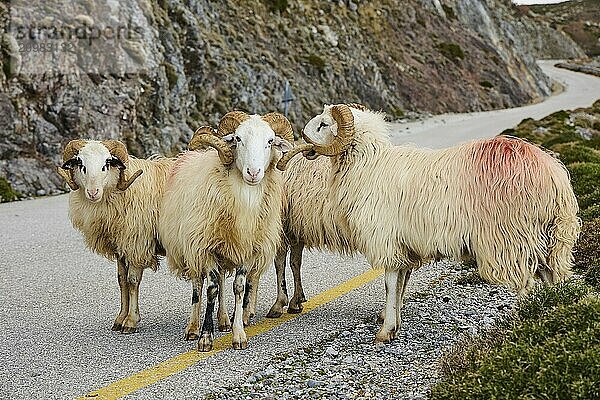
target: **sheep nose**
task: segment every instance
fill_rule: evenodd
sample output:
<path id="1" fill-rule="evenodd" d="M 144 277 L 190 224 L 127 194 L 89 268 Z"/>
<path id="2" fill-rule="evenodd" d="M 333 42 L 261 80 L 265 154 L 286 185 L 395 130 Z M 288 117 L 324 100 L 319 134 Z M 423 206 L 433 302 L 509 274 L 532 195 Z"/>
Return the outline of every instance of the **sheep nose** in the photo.
<path id="1" fill-rule="evenodd" d="M 247 168 L 247 172 L 249 176 L 253 179 L 256 179 L 260 173 L 261 171 L 261 169 L 255 169 Z"/>
<path id="2" fill-rule="evenodd" d="M 87 191 L 89 195 L 89 196 L 93 198 L 97 196 L 99 192 L 99 189 L 91 190 L 88 189 Z"/>

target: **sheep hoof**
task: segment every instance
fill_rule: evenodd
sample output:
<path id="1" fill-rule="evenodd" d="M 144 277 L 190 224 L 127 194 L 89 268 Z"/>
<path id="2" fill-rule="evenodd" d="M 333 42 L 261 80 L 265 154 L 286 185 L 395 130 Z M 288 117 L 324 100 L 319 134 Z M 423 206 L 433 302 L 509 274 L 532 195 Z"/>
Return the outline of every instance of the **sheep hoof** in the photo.
<path id="1" fill-rule="evenodd" d="M 225 323 L 223 324 L 219 324 L 218 326 L 218 330 L 221 332 L 227 332 L 231 331 L 232 327 L 230 323 Z"/>
<path id="2" fill-rule="evenodd" d="M 198 351 L 203 352 L 207 352 L 212 350 L 213 344 L 213 337 L 212 333 L 206 332 L 204 332 L 200 338 L 198 340 Z"/>
<path id="3" fill-rule="evenodd" d="M 391 343 L 393 339 L 395 339 L 396 335 L 396 331 L 385 331 L 382 329 L 376 334 L 375 339 L 375 343 Z"/>
<path id="4" fill-rule="evenodd" d="M 243 315 L 243 323 L 244 327 L 249 326 L 252 319 L 254 318 L 255 314 L 251 314 L 247 315 Z"/>
<path id="5" fill-rule="evenodd" d="M 385 315 L 384 311 L 380 311 L 382 312 L 378 313 L 376 321 L 377 324 L 382 325 L 384 321 Z"/>
<path id="6" fill-rule="evenodd" d="M 123 327 L 121 323 L 115 322 L 112 327 L 111 330 L 114 331 L 122 331 Z"/>
<path id="7" fill-rule="evenodd" d="M 137 327 L 133 327 L 123 326 L 122 330 L 121 331 L 122 334 L 132 334 L 137 332 Z"/>
<path id="8" fill-rule="evenodd" d="M 302 312 L 303 306 L 299 303 L 297 306 L 289 305 L 287 309 L 287 313 L 292 314 L 297 314 Z"/>
<path id="9" fill-rule="evenodd" d="M 247 348 L 248 344 L 247 340 L 238 341 L 234 340 L 232 343 L 234 349 L 239 350 L 243 350 Z"/>
<path id="10" fill-rule="evenodd" d="M 184 337 L 186 341 L 198 340 L 197 339 L 199 338 L 199 334 L 196 330 L 196 332 L 192 331 L 186 331 Z"/>
<path id="11" fill-rule="evenodd" d="M 281 309 L 279 308 L 272 307 L 266 316 L 268 318 L 277 318 L 281 317 L 283 313 Z"/>

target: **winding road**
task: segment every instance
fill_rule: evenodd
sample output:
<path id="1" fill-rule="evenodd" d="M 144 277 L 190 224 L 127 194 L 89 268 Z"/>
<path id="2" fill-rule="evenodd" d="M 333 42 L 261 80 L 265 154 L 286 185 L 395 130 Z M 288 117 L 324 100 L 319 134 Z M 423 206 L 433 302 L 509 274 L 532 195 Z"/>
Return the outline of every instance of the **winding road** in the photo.
<path id="1" fill-rule="evenodd" d="M 362 323 L 383 307 L 382 278 L 370 271 L 367 264 L 362 258 L 344 258 L 321 252 L 306 252 L 303 273 L 309 311 L 289 320 L 273 322 L 264 318 L 274 298 L 274 271 L 269 271 L 260 283 L 256 327 L 245 352 L 228 349 L 226 335 L 220 348 L 205 359 L 194 351 L 195 343 L 182 340 L 190 301 L 190 284 L 171 277 L 165 264 L 158 273 L 147 272 L 142 280 L 140 306 L 142 317 L 138 333 L 127 336 L 109 330 L 118 310 L 119 294 L 114 265 L 87 250 L 80 235 L 71 227 L 67 215 L 67 195 L 0 205 L 0 332 L 0 356 L 3 366 L 0 370 L 0 398 L 113 398 L 121 396 L 139 399 L 162 398 L 196 398 L 209 392 L 213 387 L 239 384 L 253 371 L 265 365 L 274 355 L 308 346 L 326 338 L 329 332 Z M 565 84 L 565 91 L 538 104 L 507 110 L 456 115 L 440 115 L 427 120 L 397 126 L 393 139 L 395 143 L 414 143 L 421 146 L 442 147 L 475 138 L 490 137 L 528 117 L 538 118 L 560 109 L 588 106 L 600 96 L 600 78 L 554 68 L 550 62 L 542 62 L 541 66 L 547 74 Z M 408 295 L 431 283 L 432 278 L 419 270 L 413 274 Z M 229 309 L 232 303 L 231 288 L 228 280 Z"/>

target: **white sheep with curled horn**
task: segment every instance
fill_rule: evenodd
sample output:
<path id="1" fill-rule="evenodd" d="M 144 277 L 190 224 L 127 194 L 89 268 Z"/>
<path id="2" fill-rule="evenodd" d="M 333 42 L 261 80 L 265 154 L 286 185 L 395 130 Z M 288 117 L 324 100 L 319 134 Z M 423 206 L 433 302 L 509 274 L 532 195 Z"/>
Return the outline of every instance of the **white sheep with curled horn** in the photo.
<path id="1" fill-rule="evenodd" d="M 135 332 L 140 319 L 138 301 L 140 283 L 144 269 L 156 270 L 158 266 L 158 255 L 164 254 L 157 235 L 158 212 L 165 184 L 174 160 L 169 158 L 139 159 L 129 156 L 125 145 L 119 141 L 111 140 L 100 141 L 79 139 L 70 141 L 66 146 L 63 153 L 63 163 L 57 170 L 72 190 L 69 196 L 69 215 L 73 226 L 83 234 L 86 244 L 91 250 L 109 259 L 117 262 L 117 272 L 120 291 L 120 310 L 112 326 L 112 330 L 127 333 Z"/>
<path id="2" fill-rule="evenodd" d="M 572 249 L 579 233 L 578 207 L 566 169 L 560 162 L 538 147 L 516 138 L 501 136 L 492 139 L 476 141 L 441 150 L 433 150 L 391 145 L 388 134 L 389 129 L 382 114 L 342 104 L 324 107 L 323 112 L 307 123 L 303 135 L 306 141 L 314 146 L 309 156 L 317 154 L 330 157 L 329 187 L 325 201 L 335 226 L 347 240 L 351 249 L 362 253 L 373 267 L 385 269 L 386 302 L 383 325 L 376 336 L 376 341 L 388 342 L 394 338 L 400 325 L 403 297 L 411 271 L 425 262 L 442 257 L 458 259 L 469 254 L 476 259 L 479 274 L 489 282 L 506 285 L 523 295 L 534 287 L 536 277 L 546 284 L 555 284 L 570 276 L 573 257 Z"/>
<path id="3" fill-rule="evenodd" d="M 159 234 L 166 251 L 169 266 L 178 276 L 190 279 L 201 279 L 204 275 L 208 279 L 206 312 L 197 350 L 204 351 L 212 350 L 213 336 L 212 314 L 216 297 L 219 293 L 218 272 L 235 272 L 234 287 L 235 307 L 233 323 L 233 348 L 244 349 L 248 345 L 243 323 L 253 314 L 256 301 L 256 285 L 251 286 L 272 262 L 282 235 L 281 222 L 282 192 L 281 175 L 275 168 L 285 169 L 285 164 L 298 150 L 291 151 L 278 162 L 279 154 L 292 149 L 293 131 L 290 122 L 281 114 L 271 113 L 264 116 L 250 115 L 236 110 L 223 116 L 216 132 L 211 127 L 202 127 L 196 132 L 189 145 L 190 150 L 211 147 L 218 151 L 187 151 L 178 157 L 165 192 L 159 219 Z"/>

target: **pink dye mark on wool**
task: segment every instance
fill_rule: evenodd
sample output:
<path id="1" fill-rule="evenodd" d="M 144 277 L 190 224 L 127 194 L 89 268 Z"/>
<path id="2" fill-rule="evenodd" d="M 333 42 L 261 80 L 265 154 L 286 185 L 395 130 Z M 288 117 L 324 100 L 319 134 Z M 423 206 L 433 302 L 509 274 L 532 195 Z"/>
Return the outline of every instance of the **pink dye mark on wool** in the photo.
<path id="1" fill-rule="evenodd" d="M 474 179 L 474 185 L 471 189 L 471 193 L 480 198 L 484 198 L 488 201 L 510 201 L 511 196 L 519 196 L 530 191 L 535 187 L 542 185 L 541 181 L 545 175 L 544 171 L 552 160 L 551 156 L 546 153 L 538 147 L 517 138 L 501 136 L 488 140 L 479 141 L 466 145 L 471 147 L 470 155 L 472 163 L 466 169 L 467 174 Z"/>

